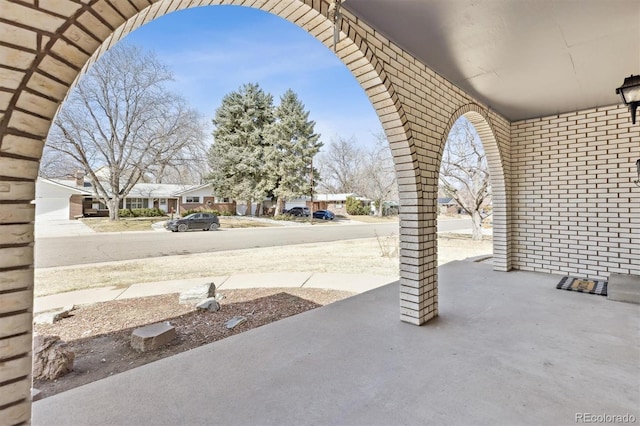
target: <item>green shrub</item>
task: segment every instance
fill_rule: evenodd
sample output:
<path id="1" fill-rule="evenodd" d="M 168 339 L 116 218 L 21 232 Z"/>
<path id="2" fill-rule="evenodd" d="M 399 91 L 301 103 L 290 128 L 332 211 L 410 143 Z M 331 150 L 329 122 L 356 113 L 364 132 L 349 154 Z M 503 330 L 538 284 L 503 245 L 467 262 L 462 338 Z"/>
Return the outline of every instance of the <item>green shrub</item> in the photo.
<path id="1" fill-rule="evenodd" d="M 164 211 L 156 208 L 138 208 L 134 209 L 119 209 L 119 216 L 124 218 L 131 217 L 158 217 L 165 216 Z"/>
<path id="2" fill-rule="evenodd" d="M 370 207 L 362 205 L 362 203 L 354 197 L 350 196 L 346 200 L 346 210 L 349 215 L 370 215 Z"/>
<path id="3" fill-rule="evenodd" d="M 182 216 L 186 216 L 193 213 L 208 213 L 213 214 L 219 216 L 234 216 L 235 214 L 231 212 L 225 211 L 221 211 L 209 209 L 190 209 L 185 211 L 182 215 Z"/>
<path id="4" fill-rule="evenodd" d="M 297 217 L 292 215 L 286 214 L 281 214 L 277 215 L 276 215 L 271 218 L 275 220 L 286 221 L 294 221 L 298 218 Z"/>

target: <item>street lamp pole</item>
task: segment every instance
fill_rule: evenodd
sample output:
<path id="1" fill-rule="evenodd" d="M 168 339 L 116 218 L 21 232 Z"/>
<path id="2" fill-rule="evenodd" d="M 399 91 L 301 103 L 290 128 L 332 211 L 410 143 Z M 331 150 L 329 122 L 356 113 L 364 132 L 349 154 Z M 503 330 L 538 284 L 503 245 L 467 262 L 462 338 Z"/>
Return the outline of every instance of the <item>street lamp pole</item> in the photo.
<path id="1" fill-rule="evenodd" d="M 314 184 L 313 163 L 313 156 L 310 161 L 310 195 L 311 199 L 310 208 L 310 222 L 313 226 L 313 221 L 314 205 L 313 200 Z"/>

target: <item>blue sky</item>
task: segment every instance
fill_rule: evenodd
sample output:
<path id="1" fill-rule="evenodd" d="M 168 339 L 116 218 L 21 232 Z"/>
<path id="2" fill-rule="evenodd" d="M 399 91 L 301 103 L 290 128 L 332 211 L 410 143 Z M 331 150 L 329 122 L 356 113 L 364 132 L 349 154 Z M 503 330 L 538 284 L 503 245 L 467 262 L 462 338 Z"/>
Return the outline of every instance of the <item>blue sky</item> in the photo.
<path id="1" fill-rule="evenodd" d="M 380 131 L 381 125 L 366 95 L 350 72 L 331 51 L 304 30 L 276 16 L 255 9 L 235 6 L 206 6 L 175 12 L 156 19 L 127 36 L 125 40 L 157 53 L 161 61 L 168 65 L 175 75 L 172 89 L 180 93 L 210 121 L 221 102 L 223 96 L 246 83 L 257 83 L 279 103 L 279 98 L 289 87 L 298 94 L 316 125 L 316 132 L 320 133 L 325 144 L 335 137 L 355 138 L 361 145 L 374 140 L 371 134 Z"/>

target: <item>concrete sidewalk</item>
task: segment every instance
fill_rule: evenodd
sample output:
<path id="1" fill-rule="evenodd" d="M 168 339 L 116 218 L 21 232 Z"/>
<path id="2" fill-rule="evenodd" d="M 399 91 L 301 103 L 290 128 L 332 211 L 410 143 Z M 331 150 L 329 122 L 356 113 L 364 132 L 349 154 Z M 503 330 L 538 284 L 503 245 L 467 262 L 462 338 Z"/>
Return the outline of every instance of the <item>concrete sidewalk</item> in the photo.
<path id="1" fill-rule="evenodd" d="M 113 300 L 133 298 L 175 293 L 183 291 L 203 283 L 214 282 L 219 290 L 254 288 L 286 288 L 290 287 L 299 288 L 320 288 L 361 293 L 397 281 L 398 277 L 363 274 L 307 273 L 259 273 L 251 274 L 240 274 L 189 279 L 153 282 L 149 282 L 120 287 L 113 286 L 81 290 L 56 294 L 35 298 L 34 305 L 34 313 L 57 309 L 70 305 L 78 305 L 89 304 Z"/>

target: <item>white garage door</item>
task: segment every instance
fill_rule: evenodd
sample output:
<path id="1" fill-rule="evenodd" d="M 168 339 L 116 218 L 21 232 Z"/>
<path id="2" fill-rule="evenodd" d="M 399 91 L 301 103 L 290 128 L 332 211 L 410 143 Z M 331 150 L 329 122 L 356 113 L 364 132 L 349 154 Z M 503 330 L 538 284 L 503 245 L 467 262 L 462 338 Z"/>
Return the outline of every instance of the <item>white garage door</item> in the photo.
<path id="1" fill-rule="evenodd" d="M 51 197 L 49 198 L 36 198 L 36 221 L 45 220 L 69 220 L 69 198 L 57 198 Z"/>

